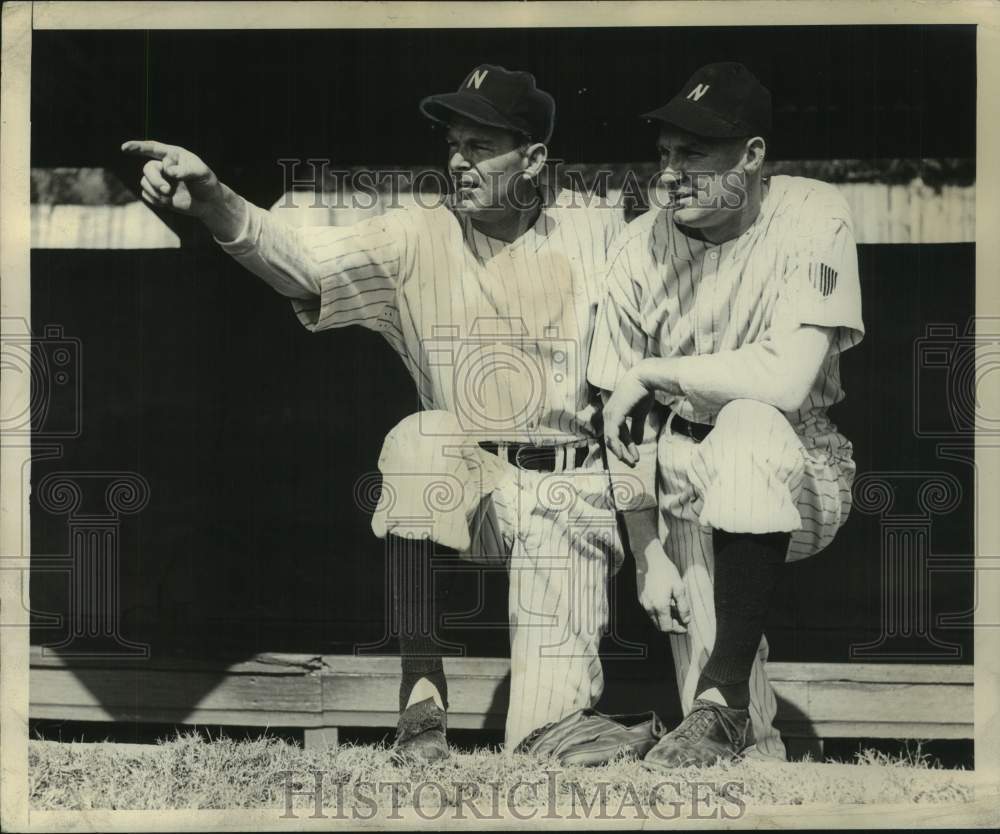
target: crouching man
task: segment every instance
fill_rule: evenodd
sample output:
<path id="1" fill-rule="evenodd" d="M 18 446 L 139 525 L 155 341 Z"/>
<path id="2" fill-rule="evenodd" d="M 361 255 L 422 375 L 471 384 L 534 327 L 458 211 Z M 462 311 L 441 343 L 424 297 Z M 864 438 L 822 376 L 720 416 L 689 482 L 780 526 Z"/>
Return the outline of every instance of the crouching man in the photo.
<path id="1" fill-rule="evenodd" d="M 647 608 L 667 610 L 680 596 L 690 604 L 691 618 L 687 632 L 669 636 L 686 719 L 645 756 L 649 768 L 704 764 L 737 756 L 753 744 L 761 755 L 784 759 L 784 746 L 773 725 L 777 702 L 764 670 L 768 651 L 763 626 L 784 563 L 815 555 L 829 544 L 849 514 L 854 467 L 852 446 L 827 416 L 828 408 L 844 399 L 838 368 L 839 353 L 859 343 L 864 335 L 855 241 L 847 205 L 833 186 L 807 178 L 761 175 L 772 118 L 770 94 L 742 64 L 726 63 L 702 67 L 669 103 L 645 116 L 660 125 L 658 141 L 664 201 L 628 226 L 611 258 L 608 294 L 599 315 L 589 368 L 590 382 L 609 393 L 604 410 L 605 443 L 614 455 L 632 467 L 640 458 L 627 426 L 655 401 L 666 410 L 657 443 L 659 530 L 666 558 L 646 570 Z"/>

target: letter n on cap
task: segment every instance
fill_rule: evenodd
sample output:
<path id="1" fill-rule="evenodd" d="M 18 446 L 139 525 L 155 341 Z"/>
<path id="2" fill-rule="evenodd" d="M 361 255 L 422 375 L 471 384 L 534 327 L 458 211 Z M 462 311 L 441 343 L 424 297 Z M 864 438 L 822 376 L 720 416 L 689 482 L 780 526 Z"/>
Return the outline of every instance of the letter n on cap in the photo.
<path id="1" fill-rule="evenodd" d="M 698 102 L 710 89 L 710 84 L 698 84 L 692 89 L 686 97 L 689 100 L 693 99 Z"/>
<path id="2" fill-rule="evenodd" d="M 488 74 L 489 70 L 474 70 L 470 76 L 466 88 L 474 86 L 478 90 Z"/>

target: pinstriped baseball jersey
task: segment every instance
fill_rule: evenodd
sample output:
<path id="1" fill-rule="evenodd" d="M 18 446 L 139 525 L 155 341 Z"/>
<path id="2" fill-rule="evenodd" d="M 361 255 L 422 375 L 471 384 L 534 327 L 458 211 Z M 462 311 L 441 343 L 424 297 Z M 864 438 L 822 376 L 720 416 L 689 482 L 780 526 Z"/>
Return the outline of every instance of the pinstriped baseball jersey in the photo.
<path id="1" fill-rule="evenodd" d="M 596 330 L 588 378 L 598 387 L 611 391 L 626 371 L 645 356 L 670 357 L 720 353 L 767 342 L 768 337 L 807 324 L 838 328 L 834 343 L 801 409 L 786 415 L 808 449 L 824 449 L 849 458 L 851 446 L 827 417 L 827 409 L 844 398 L 839 372 L 839 353 L 859 342 L 864 334 L 855 244 L 847 203 L 832 185 L 806 178 L 778 176 L 771 178 L 756 221 L 738 238 L 716 245 L 683 234 L 673 224 L 670 210 L 651 211 L 631 223 L 612 254 L 607 294 Z M 698 398 L 696 389 L 677 402 L 661 396 L 682 416 L 700 423 L 714 423 L 716 409 Z"/>
<path id="2" fill-rule="evenodd" d="M 559 444 L 594 436 L 590 421 L 594 406 L 586 381 L 588 351 L 599 299 L 603 295 L 607 252 L 616 233 L 625 225 L 621 211 L 568 205 L 572 194 L 565 192 L 542 210 L 534 226 L 510 244 L 489 237 L 474 229 L 467 218 L 440 207 L 409 206 L 345 227 L 289 228 L 258 207 L 249 206 L 248 226 L 236 240 L 221 245 L 241 263 L 287 295 L 299 295 L 292 302 L 301 322 L 312 331 L 357 324 L 381 333 L 400 356 L 416 383 L 422 409 L 442 409 L 457 415 L 466 433 L 481 440 Z"/>

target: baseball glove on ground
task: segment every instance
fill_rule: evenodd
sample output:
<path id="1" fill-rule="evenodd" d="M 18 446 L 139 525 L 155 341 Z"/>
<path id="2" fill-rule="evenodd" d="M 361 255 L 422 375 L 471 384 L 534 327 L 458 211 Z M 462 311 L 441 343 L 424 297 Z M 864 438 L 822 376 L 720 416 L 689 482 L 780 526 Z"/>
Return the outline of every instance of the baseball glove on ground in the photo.
<path id="1" fill-rule="evenodd" d="M 515 752 L 555 756 L 562 766 L 596 766 L 605 764 L 622 754 L 628 754 L 641 759 L 667 731 L 659 718 L 654 712 L 629 715 L 608 716 L 591 709 L 583 709 L 534 731 L 515 748 Z"/>

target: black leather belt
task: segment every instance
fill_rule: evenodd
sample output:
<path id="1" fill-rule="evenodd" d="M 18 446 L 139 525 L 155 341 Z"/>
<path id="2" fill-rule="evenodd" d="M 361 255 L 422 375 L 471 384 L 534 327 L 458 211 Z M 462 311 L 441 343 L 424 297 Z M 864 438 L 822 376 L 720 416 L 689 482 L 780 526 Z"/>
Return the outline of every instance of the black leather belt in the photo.
<path id="1" fill-rule="evenodd" d="M 682 417 L 671 409 L 667 408 L 666 413 L 670 428 L 673 433 L 689 437 L 696 442 L 702 442 L 708 435 L 714 427 L 713 425 L 693 422 Z"/>
<path id="2" fill-rule="evenodd" d="M 563 462 L 563 449 L 568 454 L 573 456 L 574 468 L 580 467 L 586 459 L 588 454 L 588 446 L 571 447 L 557 446 L 536 446 L 528 444 L 504 444 L 507 460 L 513 465 L 521 469 L 528 470 L 552 472 L 557 470 L 557 463 Z M 479 446 L 492 454 L 500 456 L 500 448 L 497 443 L 489 442 L 480 442 Z"/>

